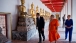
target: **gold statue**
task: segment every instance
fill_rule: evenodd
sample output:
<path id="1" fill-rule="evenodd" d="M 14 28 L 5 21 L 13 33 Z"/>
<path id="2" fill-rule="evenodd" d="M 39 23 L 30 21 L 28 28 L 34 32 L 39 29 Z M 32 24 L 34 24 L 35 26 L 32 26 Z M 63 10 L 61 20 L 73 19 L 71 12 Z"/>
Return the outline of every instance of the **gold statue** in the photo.
<path id="1" fill-rule="evenodd" d="M 34 5 L 32 1 L 31 8 L 32 9 L 34 9 Z"/>
<path id="2" fill-rule="evenodd" d="M 31 6 L 30 13 L 34 19 L 35 14 L 34 5 L 32 2 Z"/>
<path id="3" fill-rule="evenodd" d="M 57 12 L 56 14 L 56 19 L 60 18 L 59 17 L 59 14 Z"/>
<path id="4" fill-rule="evenodd" d="M 43 11 L 43 15 L 45 15 L 44 12 L 44 8 Z"/>
<path id="5" fill-rule="evenodd" d="M 34 20 L 35 25 L 36 23 L 36 16 L 34 8 L 34 5 L 32 1 L 31 8 L 30 7 L 29 12 Z"/>
<path id="6" fill-rule="evenodd" d="M 39 11 L 38 9 L 39 9 L 38 5 L 36 8 L 36 13 L 40 12 Z"/>
<path id="7" fill-rule="evenodd" d="M 42 12 L 42 9 L 40 7 L 40 12 Z"/>
<path id="8" fill-rule="evenodd" d="M 25 0 L 21 0 L 21 6 L 20 4 L 19 9 L 20 15 L 26 15 L 24 14 L 26 11 L 26 7 L 24 6 Z"/>
<path id="9" fill-rule="evenodd" d="M 40 15 L 44 15 L 41 13 L 43 13 L 41 7 L 40 9 Z"/>
<path id="10" fill-rule="evenodd" d="M 46 13 L 47 13 L 45 10 L 45 15 L 46 17 Z"/>

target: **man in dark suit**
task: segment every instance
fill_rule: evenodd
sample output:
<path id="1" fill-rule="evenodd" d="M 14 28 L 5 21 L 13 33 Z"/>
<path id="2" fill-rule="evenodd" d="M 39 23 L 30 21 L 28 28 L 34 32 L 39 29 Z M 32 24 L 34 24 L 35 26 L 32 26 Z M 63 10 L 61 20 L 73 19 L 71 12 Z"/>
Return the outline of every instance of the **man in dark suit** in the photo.
<path id="1" fill-rule="evenodd" d="M 65 13 L 63 17 L 62 16 L 63 22 L 63 29 L 65 25 Z"/>
<path id="2" fill-rule="evenodd" d="M 44 29 L 45 21 L 44 23 L 44 18 L 39 15 L 41 14 L 37 13 L 36 16 L 37 17 L 36 20 L 36 26 L 38 30 L 39 36 L 39 42 L 37 43 L 41 43 L 42 39 L 43 36 L 43 42 L 45 40 Z M 41 38 L 41 36 L 42 36 L 42 37 Z"/>

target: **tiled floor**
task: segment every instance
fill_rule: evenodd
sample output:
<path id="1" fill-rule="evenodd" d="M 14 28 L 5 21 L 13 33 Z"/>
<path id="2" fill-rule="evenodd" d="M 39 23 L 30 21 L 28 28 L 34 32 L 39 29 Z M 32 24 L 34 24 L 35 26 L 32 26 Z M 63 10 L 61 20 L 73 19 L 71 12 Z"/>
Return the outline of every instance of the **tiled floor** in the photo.
<path id="1" fill-rule="evenodd" d="M 58 31 L 61 37 L 60 38 L 57 42 L 58 43 L 68 43 L 68 39 L 66 40 L 63 39 L 65 38 L 64 35 L 65 37 L 64 30 L 64 29 L 60 27 L 59 26 L 59 30 Z M 13 43 L 38 43 L 38 34 L 37 34 L 28 41 L 27 42 L 25 41 L 14 40 Z M 45 29 L 45 33 L 46 39 L 43 43 L 50 43 L 48 40 L 48 26 L 44 28 L 47 28 Z M 75 40 L 76 42 L 76 37 L 75 39 L 76 33 L 73 33 L 73 36 L 72 43 L 76 43 Z M 52 43 L 54 43 L 53 41 Z"/>

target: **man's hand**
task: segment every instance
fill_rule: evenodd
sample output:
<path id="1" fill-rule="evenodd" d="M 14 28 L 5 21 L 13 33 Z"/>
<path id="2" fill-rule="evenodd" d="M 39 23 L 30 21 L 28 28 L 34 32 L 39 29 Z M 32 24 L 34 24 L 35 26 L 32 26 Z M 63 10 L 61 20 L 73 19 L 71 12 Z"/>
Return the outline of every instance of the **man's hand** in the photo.
<path id="1" fill-rule="evenodd" d="M 44 31 L 44 28 L 42 28 L 42 31 Z"/>
<path id="2" fill-rule="evenodd" d="M 38 29 L 38 27 L 35 28 Z"/>

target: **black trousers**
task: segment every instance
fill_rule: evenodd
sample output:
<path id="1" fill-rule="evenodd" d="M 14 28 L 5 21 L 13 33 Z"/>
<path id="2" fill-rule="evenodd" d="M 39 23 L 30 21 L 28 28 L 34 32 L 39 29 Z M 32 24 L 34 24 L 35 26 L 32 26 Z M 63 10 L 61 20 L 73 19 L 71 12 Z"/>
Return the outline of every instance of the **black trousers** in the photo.
<path id="1" fill-rule="evenodd" d="M 42 41 L 42 36 L 43 38 L 44 39 L 45 39 L 44 30 L 38 30 L 39 36 L 39 41 Z"/>

